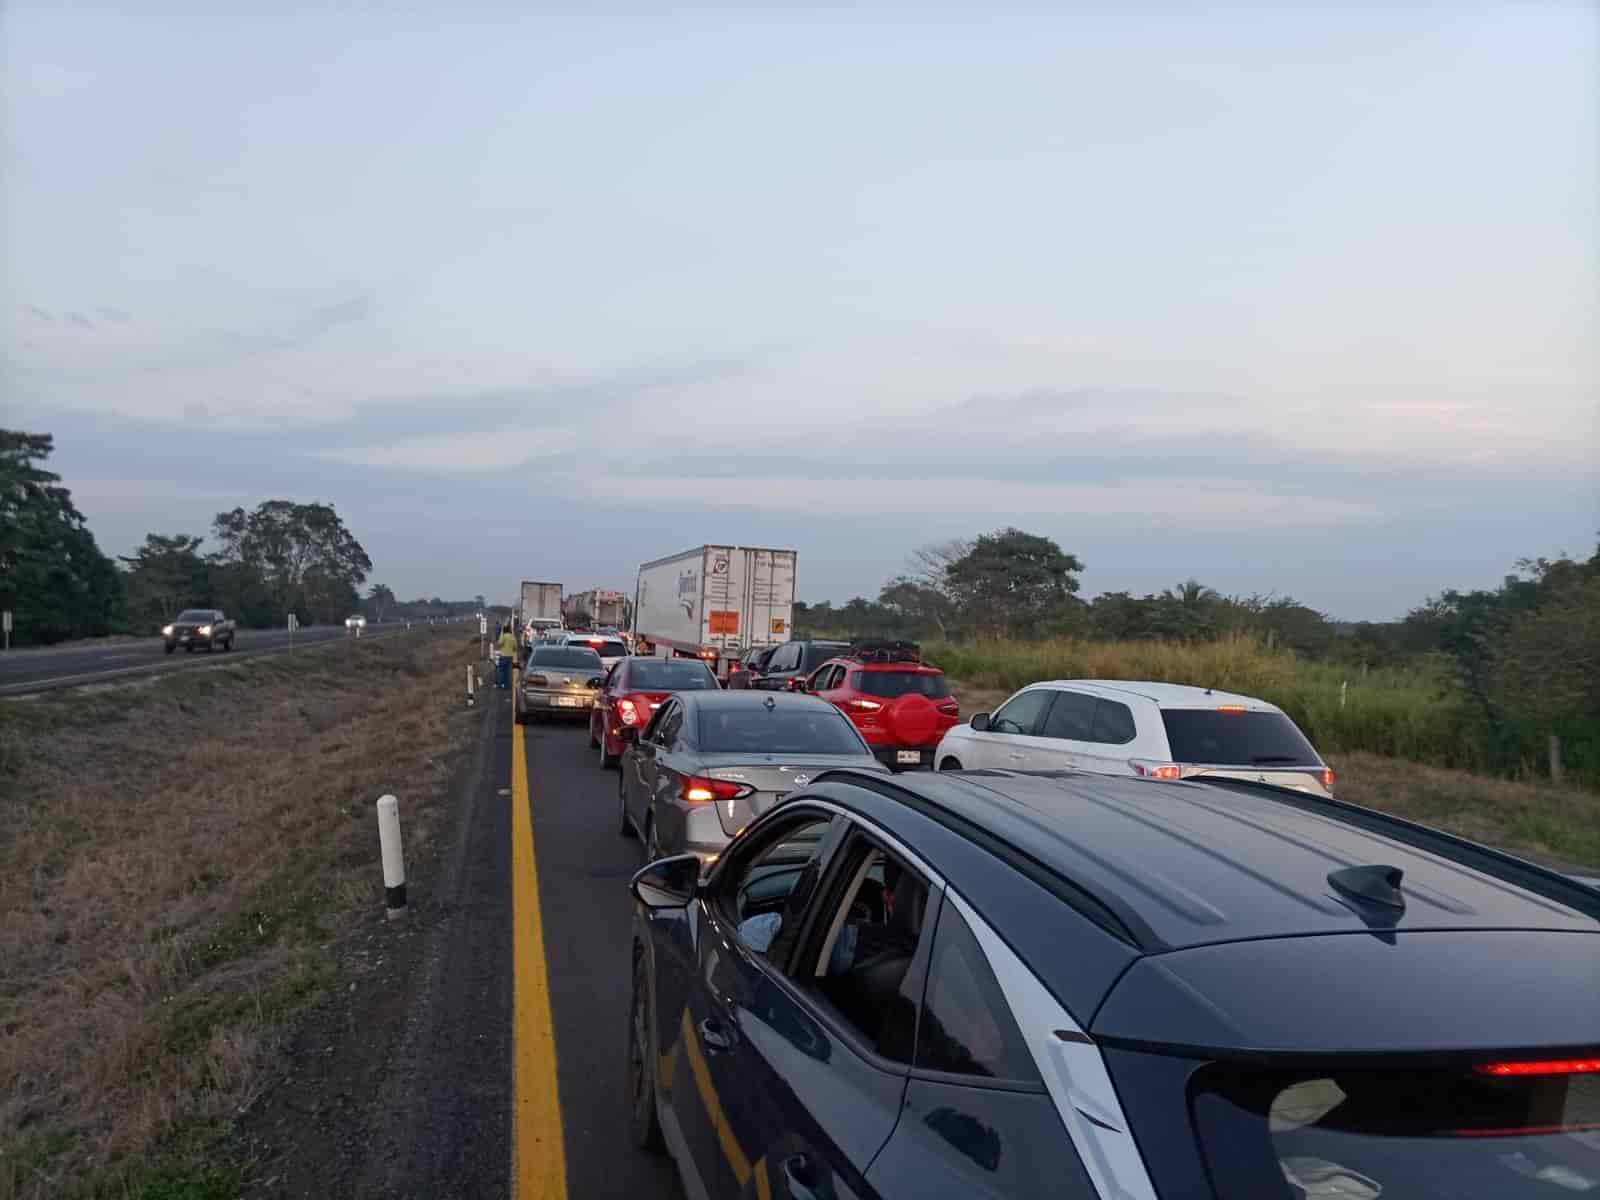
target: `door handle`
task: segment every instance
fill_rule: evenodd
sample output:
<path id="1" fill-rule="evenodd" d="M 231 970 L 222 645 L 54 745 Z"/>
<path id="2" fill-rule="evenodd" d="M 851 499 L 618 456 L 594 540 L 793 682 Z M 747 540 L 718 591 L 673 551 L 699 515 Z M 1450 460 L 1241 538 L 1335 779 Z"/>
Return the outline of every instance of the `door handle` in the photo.
<path id="1" fill-rule="evenodd" d="M 784 1159 L 780 1167 L 787 1194 L 793 1200 L 822 1200 L 831 1195 L 831 1190 L 820 1183 L 815 1165 L 807 1154 L 794 1154 Z"/>
<path id="2" fill-rule="evenodd" d="M 731 1032 L 719 1021 L 712 1018 L 707 1018 L 698 1023 L 697 1029 L 701 1040 L 708 1050 L 714 1053 L 730 1050 L 734 1047 L 734 1039 Z"/>
<path id="3" fill-rule="evenodd" d="M 1015 761 L 1022 761 L 1026 756 L 1021 752 L 1014 751 L 1009 753 L 1009 758 Z"/>

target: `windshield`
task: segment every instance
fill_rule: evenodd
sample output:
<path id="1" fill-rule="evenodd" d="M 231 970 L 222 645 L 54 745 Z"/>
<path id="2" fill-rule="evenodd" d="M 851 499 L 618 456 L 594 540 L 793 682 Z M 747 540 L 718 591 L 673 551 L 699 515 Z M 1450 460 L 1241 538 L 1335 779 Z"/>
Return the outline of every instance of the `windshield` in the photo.
<path id="1" fill-rule="evenodd" d="M 1499 1078 L 1469 1070 L 1416 1070 L 1280 1071 L 1212 1067 L 1201 1072 L 1193 1106 L 1197 1129 L 1221 1197 L 1272 1200 L 1530 1200 L 1600 1194 L 1600 1073 Z"/>
<path id="2" fill-rule="evenodd" d="M 1215 765 L 1321 765 L 1319 756 L 1297 727 L 1282 712 L 1227 712 L 1210 709 L 1163 709 L 1162 716 L 1170 745 L 1171 759 L 1176 762 Z"/>
<path id="3" fill-rule="evenodd" d="M 581 644 L 593 649 L 602 658 L 626 657 L 628 652 L 624 643 L 619 640 L 590 640 Z"/>
<path id="4" fill-rule="evenodd" d="M 835 709 L 808 705 L 803 708 L 779 704 L 770 709 L 764 705 L 715 707 L 700 714 L 699 739 L 700 749 L 709 752 L 748 752 L 766 754 L 866 755 L 865 747 L 851 724 Z"/>
<path id="5" fill-rule="evenodd" d="M 655 691 L 711 690 L 718 686 L 715 678 L 703 663 L 688 660 L 636 659 L 628 667 L 627 683 L 630 688 Z"/>
<path id="6" fill-rule="evenodd" d="M 946 676 L 938 673 L 901 670 L 858 671 L 851 683 L 858 690 L 868 695 L 890 698 L 913 693 L 932 698 L 946 698 L 952 694 Z"/>
<path id="7" fill-rule="evenodd" d="M 529 661 L 529 666 L 559 669 L 582 670 L 586 669 L 598 671 L 602 665 L 599 656 L 591 649 L 580 647 L 568 647 L 540 646 L 532 651 Z"/>
<path id="8" fill-rule="evenodd" d="M 215 617 L 214 610 L 185 610 L 175 619 L 180 622 L 198 622 L 202 623 L 212 621 Z"/>

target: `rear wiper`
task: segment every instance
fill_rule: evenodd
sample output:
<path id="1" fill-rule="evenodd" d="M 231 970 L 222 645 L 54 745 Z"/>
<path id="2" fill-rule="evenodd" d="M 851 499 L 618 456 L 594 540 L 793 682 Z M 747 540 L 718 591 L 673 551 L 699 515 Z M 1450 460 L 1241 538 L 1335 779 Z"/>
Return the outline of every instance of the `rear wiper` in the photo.
<path id="1" fill-rule="evenodd" d="M 1294 756 L 1268 756 L 1254 756 L 1251 761 L 1256 765 L 1277 763 L 1307 766 L 1313 766 Z"/>

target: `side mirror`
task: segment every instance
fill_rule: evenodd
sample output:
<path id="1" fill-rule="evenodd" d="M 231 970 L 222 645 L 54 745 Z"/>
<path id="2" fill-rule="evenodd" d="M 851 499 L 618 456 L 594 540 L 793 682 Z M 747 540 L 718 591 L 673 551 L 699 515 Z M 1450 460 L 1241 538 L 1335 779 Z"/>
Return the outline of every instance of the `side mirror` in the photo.
<path id="1" fill-rule="evenodd" d="M 683 854 L 658 860 L 648 865 L 635 874 L 630 883 L 630 890 L 638 901 L 650 909 L 670 909 L 685 907 L 697 894 L 702 865 L 700 859 L 692 854 Z"/>
<path id="2" fill-rule="evenodd" d="M 587 682 L 588 687 L 597 689 L 602 687 L 604 683 L 604 679 L 600 676 L 596 676 L 590 678 Z"/>
<path id="3" fill-rule="evenodd" d="M 991 714 L 987 712 L 983 712 L 972 715 L 969 723 L 972 730 L 980 732 L 989 730 L 991 722 Z"/>

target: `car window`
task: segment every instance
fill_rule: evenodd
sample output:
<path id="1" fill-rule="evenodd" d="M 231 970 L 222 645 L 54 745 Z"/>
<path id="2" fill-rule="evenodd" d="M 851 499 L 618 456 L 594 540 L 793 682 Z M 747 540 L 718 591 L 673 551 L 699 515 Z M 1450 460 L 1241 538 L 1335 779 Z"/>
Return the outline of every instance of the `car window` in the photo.
<path id="1" fill-rule="evenodd" d="M 1071 691 L 1057 691 L 1040 730 L 1042 736 L 1091 742 L 1094 721 L 1098 700 L 1094 697 Z"/>
<path id="2" fill-rule="evenodd" d="M 626 645 L 619 640 L 587 639 L 581 643 L 596 651 L 601 658 L 612 658 L 623 657 L 627 655 Z"/>
<path id="3" fill-rule="evenodd" d="M 1096 708 L 1091 740 L 1102 743 L 1123 744 L 1133 741 L 1137 735 L 1136 723 L 1130 708 L 1120 702 L 1101 699 Z"/>
<path id="4" fill-rule="evenodd" d="M 1034 732 L 1054 694 L 1050 689 L 1039 688 L 1018 694 L 997 710 L 991 719 L 989 727 L 991 732 L 1016 734 L 1030 734 Z"/>
<path id="5" fill-rule="evenodd" d="M 661 659 L 628 659 L 618 666 L 619 671 L 627 667 L 627 686 L 635 690 L 669 691 L 714 690 L 717 686 L 716 679 L 701 661 L 686 659 L 677 660 Z"/>
<path id="6" fill-rule="evenodd" d="M 1163 709 L 1162 715 L 1173 761 L 1211 765 L 1320 765 L 1320 760 L 1313 748 L 1290 719 L 1279 711 L 1243 711 L 1219 709 Z"/>
<path id="7" fill-rule="evenodd" d="M 646 738 L 656 744 L 664 747 L 672 745 L 682 724 L 681 705 L 675 701 L 669 700 L 659 709 L 646 734 Z"/>
<path id="8" fill-rule="evenodd" d="M 851 1028 L 880 1056 L 909 1064 L 913 1051 L 922 973 L 918 959 L 932 891 L 924 878 L 897 856 L 860 833 L 847 848 L 834 889 L 818 898 L 818 910 L 809 924 L 812 935 L 798 965 L 796 982 Z"/>
<path id="9" fill-rule="evenodd" d="M 857 671 L 851 685 L 864 694 L 886 698 L 892 698 L 907 694 L 918 694 L 935 699 L 949 698 L 951 691 L 947 678 L 941 673 L 921 671 L 895 670 Z"/>
<path id="10" fill-rule="evenodd" d="M 586 648 L 555 646 L 540 646 L 533 650 L 529 660 L 531 665 L 560 670 L 581 670 L 588 669 L 599 675 L 602 665 L 599 657 L 593 650 Z"/>
<path id="11" fill-rule="evenodd" d="M 766 754 L 794 754 L 863 755 L 867 752 L 853 726 L 836 708 L 808 702 L 804 705 L 776 704 L 770 708 L 762 704 L 709 706 L 700 711 L 698 743 L 707 753 L 746 752 Z"/>
<path id="12" fill-rule="evenodd" d="M 1037 1071 L 1031 1055 L 984 954 L 970 928 L 953 903 L 946 903 L 941 909 L 929 961 L 922 1016 L 917 1039 L 915 1065 L 921 1069 L 1000 1079 L 1037 1082 Z"/>
<path id="13" fill-rule="evenodd" d="M 848 648 L 842 644 L 828 643 L 813 643 L 805 646 L 803 653 L 803 663 L 807 670 L 812 669 Z"/>
<path id="14" fill-rule="evenodd" d="M 769 668 L 773 671 L 792 670 L 798 665 L 799 657 L 799 646 L 795 643 L 788 643 L 779 649 L 774 655 Z"/>
<path id="15" fill-rule="evenodd" d="M 749 850 L 741 847 L 739 857 L 729 863 L 719 882 L 717 904 L 724 916 L 733 923 L 738 937 L 751 950 L 780 964 L 787 959 L 800 928 L 803 913 L 828 859 L 842 837 L 846 821 L 818 814 L 764 832 Z"/>
<path id="16" fill-rule="evenodd" d="M 818 673 L 816 686 L 816 690 L 832 690 L 838 687 L 844 668 L 836 665 L 824 669 Z"/>

